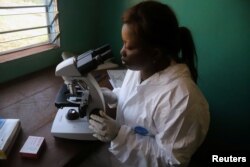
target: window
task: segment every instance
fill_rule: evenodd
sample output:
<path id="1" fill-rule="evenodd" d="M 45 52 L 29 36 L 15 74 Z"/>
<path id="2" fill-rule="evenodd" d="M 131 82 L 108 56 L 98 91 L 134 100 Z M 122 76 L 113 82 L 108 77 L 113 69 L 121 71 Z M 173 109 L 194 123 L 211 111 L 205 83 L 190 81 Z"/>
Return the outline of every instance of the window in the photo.
<path id="1" fill-rule="evenodd" d="M 59 38 L 60 34 L 59 29 L 58 19 L 57 0 L 0 0 L 0 56 L 4 54 L 25 49 L 47 44 L 54 44 L 59 45 Z"/>

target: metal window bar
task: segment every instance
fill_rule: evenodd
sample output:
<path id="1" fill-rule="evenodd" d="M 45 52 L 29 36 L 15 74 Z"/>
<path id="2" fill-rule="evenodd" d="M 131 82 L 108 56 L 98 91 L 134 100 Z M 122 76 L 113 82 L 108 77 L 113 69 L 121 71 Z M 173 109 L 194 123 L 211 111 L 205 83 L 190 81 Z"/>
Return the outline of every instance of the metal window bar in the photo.
<path id="1" fill-rule="evenodd" d="M 56 21 L 58 25 L 58 13 L 55 14 L 57 15 L 53 15 L 53 14 L 49 12 L 53 12 L 57 11 L 57 8 L 54 7 L 57 6 L 57 2 L 54 0 L 47 0 L 48 3 L 49 1 L 47 8 L 46 6 L 47 16 L 47 20 L 48 24 L 53 25 Z M 51 43 L 55 43 L 57 41 L 54 39 L 58 39 L 59 36 L 57 35 L 53 35 L 53 34 L 49 36 L 49 40 Z M 57 31 L 54 26 L 50 26 L 49 28 L 48 26 L 48 33 L 54 32 Z"/>
<path id="2" fill-rule="evenodd" d="M 59 14 L 57 11 L 56 13 L 54 12 L 46 12 L 47 15 L 52 13 L 55 13 L 54 17 L 51 19 L 49 20 L 52 20 L 49 24 L 44 26 L 34 27 L 33 29 L 48 27 L 48 28 L 53 25 L 53 24 L 58 18 Z M 31 27 L 29 28 L 23 29 L 19 29 L 7 31 L 4 31 L 0 32 L 0 34 L 10 33 L 12 32 L 21 31 L 25 30 L 32 29 Z M 24 13 L 22 14 L 13 14 L 16 15 L 28 15 L 29 13 Z M 36 14 L 43 13 L 45 12 L 41 12 L 37 13 L 30 13 L 31 14 Z M 7 16 L 11 16 L 9 15 L 4 15 Z M 2 16 L 1 14 L 0 16 Z"/>
<path id="3" fill-rule="evenodd" d="M 42 42 L 40 43 L 35 43 L 31 45 L 19 47 L 20 48 L 15 48 L 8 50 L 0 52 L 0 56 L 10 52 L 13 52 L 23 50 L 29 48 L 38 46 L 42 45 L 49 44 L 49 42 Z M 53 42 L 51 42 L 53 45 L 54 41 L 56 41 L 60 36 L 60 34 L 61 33 L 57 32 L 53 34 L 57 34 L 55 38 L 54 37 Z M 34 38 L 40 36 L 44 36 L 49 34 L 43 34 L 45 35 L 40 35 L 31 37 L 23 38 L 24 39 L 13 40 L 16 41 L 25 39 Z M 9 42 L 13 42 L 14 41 L 10 41 Z M 6 42 L 3 43 L 7 43 L 8 41 Z M 56 45 L 55 46 L 56 48 Z"/>
<path id="4" fill-rule="evenodd" d="M 31 48 L 39 46 L 48 44 L 48 42 L 42 42 L 44 43 L 34 44 L 30 45 L 18 48 L 12 49 L 6 51 L 0 52 L 0 56 L 8 53 L 19 51 Z M 55 44 L 54 47 L 57 47 Z"/>
<path id="5" fill-rule="evenodd" d="M 52 4 L 54 0 L 49 0 L 51 1 L 47 4 L 49 5 L 28 5 L 20 6 L 22 5 L 18 6 L 0 6 L 0 9 L 11 9 L 26 8 L 30 8 L 45 7 L 50 7 Z"/>
<path id="6" fill-rule="evenodd" d="M 4 41 L 0 41 L 0 45 L 2 43 L 14 42 L 15 41 L 27 39 L 36 37 L 48 35 L 57 34 L 57 35 L 61 33 L 58 32 L 54 32 L 49 34 L 48 33 L 44 34 L 41 34 L 27 37 L 21 38 L 10 40 Z"/>
<path id="7" fill-rule="evenodd" d="M 10 33 L 22 31 L 29 30 L 37 29 L 42 28 L 47 28 L 48 30 L 48 34 L 44 34 L 49 36 L 49 42 L 47 43 L 55 43 L 56 41 L 60 36 L 60 32 L 55 33 L 51 33 L 55 31 L 55 29 L 53 25 L 56 21 L 58 21 L 58 16 L 59 14 L 57 10 L 54 6 L 53 4 L 54 2 L 56 6 L 56 4 L 55 0 L 49 0 L 49 1 L 48 5 L 40 5 L 22 6 L 0 6 L 0 9 L 10 9 L 27 8 L 32 8 L 45 7 L 47 16 L 47 19 L 48 25 L 43 26 L 26 28 L 13 30 L 0 32 L 0 34 Z M 55 13 L 56 11 L 56 13 L 52 19 L 51 18 L 52 13 Z M 11 41 L 22 40 L 26 38 L 24 38 L 20 39 L 13 40 Z M 26 39 L 28 38 L 32 38 L 36 36 L 31 37 L 27 37 Z M 16 50 L 22 49 L 20 48 L 18 49 L 13 49 Z M 35 12 L 31 14 L 37 14 Z M 22 13 L 23 15 L 28 13 Z M 56 26 L 58 26 L 58 22 L 57 24 Z M 2 42 L 0 42 L 0 43 L 4 43 Z M 30 47 L 32 47 L 31 44 Z M 7 42 L 9 41 L 4 41 Z M 0 53 L 1 54 L 4 52 Z M 37 45 L 36 43 L 35 45 Z M 53 12 L 50 12 L 51 11 Z"/>
<path id="8" fill-rule="evenodd" d="M 32 5 L 30 6 L 0 6 L 0 9 L 13 9 L 26 8 L 37 8 L 42 7 L 46 7 L 49 5 L 33 5 L 35 6 Z"/>
<path id="9" fill-rule="evenodd" d="M 28 28 L 20 29 L 13 30 L 0 32 L 0 34 L 3 34 L 16 32 L 30 30 L 38 29 L 42 28 L 46 28 L 50 26 L 51 25 L 46 25 L 46 26 L 32 27 Z"/>
<path id="10" fill-rule="evenodd" d="M 52 20 L 53 21 L 49 24 L 44 26 L 33 27 L 20 29 L 13 30 L 7 31 L 3 31 L 1 32 L 0 30 L 0 34 L 12 33 L 15 32 L 29 30 L 34 29 L 45 28 L 45 27 L 49 28 L 53 26 L 54 22 L 58 19 L 59 14 L 58 11 Z"/>
<path id="11" fill-rule="evenodd" d="M 41 14 L 50 13 L 54 13 L 58 14 L 58 12 L 56 11 L 54 12 L 40 12 L 26 13 L 22 13 L 8 14 L 1 14 L 0 16 L 9 16 L 20 15 L 24 15 L 37 14 Z"/>

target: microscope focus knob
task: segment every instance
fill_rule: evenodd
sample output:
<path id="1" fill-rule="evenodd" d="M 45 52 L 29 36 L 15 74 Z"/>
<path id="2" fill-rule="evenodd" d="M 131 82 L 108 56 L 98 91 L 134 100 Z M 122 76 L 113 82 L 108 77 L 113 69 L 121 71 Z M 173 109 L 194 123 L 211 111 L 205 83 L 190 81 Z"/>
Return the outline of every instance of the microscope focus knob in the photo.
<path id="1" fill-rule="evenodd" d="M 75 120 L 79 118 L 79 113 L 74 109 L 69 109 L 66 115 L 66 118 L 69 120 Z"/>

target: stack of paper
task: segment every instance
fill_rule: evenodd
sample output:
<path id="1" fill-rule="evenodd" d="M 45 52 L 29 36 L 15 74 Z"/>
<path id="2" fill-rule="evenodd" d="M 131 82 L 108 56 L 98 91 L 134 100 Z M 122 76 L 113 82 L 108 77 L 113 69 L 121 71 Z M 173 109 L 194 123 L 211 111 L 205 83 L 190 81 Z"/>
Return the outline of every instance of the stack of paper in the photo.
<path id="1" fill-rule="evenodd" d="M 0 159 L 6 159 L 8 154 L 10 151 L 16 139 L 21 128 L 20 120 L 18 119 L 1 119 L 0 117 Z"/>

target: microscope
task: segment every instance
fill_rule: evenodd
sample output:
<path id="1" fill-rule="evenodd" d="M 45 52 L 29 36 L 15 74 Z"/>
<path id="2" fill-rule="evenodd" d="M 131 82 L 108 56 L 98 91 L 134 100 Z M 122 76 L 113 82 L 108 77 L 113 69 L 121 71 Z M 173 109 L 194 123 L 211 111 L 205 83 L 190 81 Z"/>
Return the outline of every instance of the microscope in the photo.
<path id="1" fill-rule="evenodd" d="M 70 58 L 64 57 L 63 61 L 56 67 L 55 75 L 63 78 L 64 84 L 59 91 L 55 101 L 55 104 L 58 109 L 57 113 L 54 119 L 51 131 L 52 135 L 56 137 L 68 139 L 83 140 L 96 140 L 92 135 L 93 133 L 91 129 L 89 129 L 89 125 L 88 121 L 91 114 L 98 114 L 100 109 L 105 112 L 105 104 L 103 95 L 97 82 L 90 72 L 96 69 L 100 65 L 105 63 L 105 61 L 113 57 L 110 45 L 104 45 L 94 50 L 90 50 L 78 56 L 68 57 Z"/>

